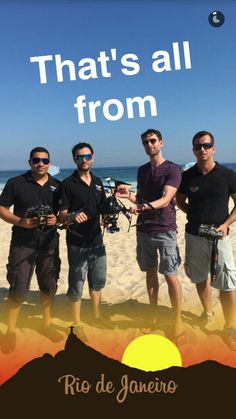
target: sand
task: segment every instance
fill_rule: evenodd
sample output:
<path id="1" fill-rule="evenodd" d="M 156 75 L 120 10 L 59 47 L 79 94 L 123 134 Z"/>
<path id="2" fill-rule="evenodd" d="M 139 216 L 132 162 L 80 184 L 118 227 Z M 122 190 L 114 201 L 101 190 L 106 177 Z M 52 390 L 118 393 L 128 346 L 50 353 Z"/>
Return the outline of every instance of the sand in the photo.
<path id="1" fill-rule="evenodd" d="M 126 346 L 136 337 L 143 333 L 142 325 L 149 308 L 145 280 L 145 274 L 140 271 L 136 261 L 136 230 L 133 226 L 128 233 L 128 223 L 124 215 L 119 216 L 120 231 L 116 233 L 105 233 L 104 238 L 107 251 L 108 271 L 107 282 L 102 294 L 102 305 L 104 313 L 109 316 L 115 328 L 111 330 L 94 327 L 91 321 L 91 308 L 87 284 L 84 288 L 82 304 L 82 319 L 90 346 L 110 357 L 121 361 Z M 41 334 L 41 325 L 42 319 L 37 282 L 34 275 L 28 298 L 22 308 L 18 322 L 16 351 L 8 355 L 0 353 L 0 384 L 16 372 L 24 364 L 34 358 L 42 355 L 46 352 L 54 354 L 63 348 L 71 325 L 71 316 L 69 302 L 65 294 L 67 290 L 67 276 L 68 272 L 67 255 L 64 229 L 60 233 L 60 255 L 62 262 L 61 272 L 53 312 L 53 322 L 62 333 L 63 339 L 58 343 L 54 343 Z M 224 323 L 217 290 L 213 290 L 213 304 L 216 315 L 216 322 L 208 329 L 201 330 L 199 323 L 199 316 L 202 310 L 201 305 L 194 286 L 186 276 L 184 272 L 183 263 L 180 265 L 178 276 L 182 284 L 183 298 L 182 313 L 187 339 L 187 343 L 179 348 L 184 366 L 191 365 L 211 358 L 227 365 L 236 366 L 236 353 L 229 349 L 222 338 L 222 330 Z M 5 310 L 8 285 L 6 278 L 6 269 L 12 226 L 0 220 L 0 241 L 1 245 L 0 262 L 0 340 L 6 331 Z M 159 321 L 157 327 L 151 332 L 170 337 L 173 327 L 173 315 L 169 299 L 167 286 L 164 277 L 160 274 L 159 311 Z M 183 262 L 185 249 L 184 236 L 185 214 L 177 209 L 178 241 L 181 257 Z M 231 228 L 231 237 L 236 261 L 236 223 Z M 135 215 L 132 220 L 132 225 L 135 224 Z"/>

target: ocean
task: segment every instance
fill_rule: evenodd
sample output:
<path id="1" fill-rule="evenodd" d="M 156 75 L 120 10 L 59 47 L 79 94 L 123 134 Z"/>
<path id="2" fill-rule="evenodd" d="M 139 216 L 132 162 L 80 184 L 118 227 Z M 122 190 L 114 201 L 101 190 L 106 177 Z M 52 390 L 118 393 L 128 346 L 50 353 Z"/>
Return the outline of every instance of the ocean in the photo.
<path id="1" fill-rule="evenodd" d="M 94 167 L 92 171 L 96 176 L 100 177 L 106 187 L 108 183 L 106 179 L 109 178 L 118 180 L 126 182 L 132 185 L 131 189 L 134 190 L 136 189 L 136 179 L 138 167 L 134 166 L 135 167 L 108 167 L 104 168 L 100 167 L 98 168 Z M 0 193 L 8 179 L 16 176 L 24 172 L 24 170 L 11 170 L 7 171 L 0 171 Z M 61 169 L 59 173 L 55 175 L 55 178 L 62 180 L 70 175 L 74 170 L 72 167 L 67 169 Z M 236 171 L 236 163 L 221 163 L 232 170 Z M 184 165 L 180 165 L 181 169 Z"/>
<path id="2" fill-rule="evenodd" d="M 100 177 L 105 186 L 109 185 L 108 184 L 107 178 L 109 178 L 123 181 L 132 185 L 131 189 L 134 190 L 136 189 L 136 179 L 138 167 L 112 167 L 100 168 L 93 167 L 92 171 L 96 176 Z M 8 179 L 19 175 L 28 170 L 18 170 L 0 171 L 0 192 L 1 192 Z M 62 180 L 72 174 L 75 168 L 69 168 L 67 169 L 60 169 L 60 173 L 56 174 L 54 177 L 60 180 Z M 111 181 L 111 186 L 113 186 L 112 183 Z"/>

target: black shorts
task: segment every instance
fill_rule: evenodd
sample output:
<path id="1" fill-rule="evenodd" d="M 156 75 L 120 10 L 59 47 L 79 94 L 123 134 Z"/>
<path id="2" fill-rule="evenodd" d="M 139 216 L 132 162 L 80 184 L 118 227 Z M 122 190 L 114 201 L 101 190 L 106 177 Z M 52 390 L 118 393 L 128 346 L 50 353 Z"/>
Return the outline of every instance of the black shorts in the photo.
<path id="1" fill-rule="evenodd" d="M 39 288 L 42 293 L 46 295 L 54 295 L 57 290 L 57 281 L 59 277 L 60 267 L 61 262 L 59 256 L 59 247 L 52 249 L 40 249 L 23 246 L 16 246 L 11 243 L 7 267 L 7 279 L 10 285 L 9 296 L 15 301 L 20 303 L 24 301 L 30 288 L 30 282 L 35 268 Z"/>

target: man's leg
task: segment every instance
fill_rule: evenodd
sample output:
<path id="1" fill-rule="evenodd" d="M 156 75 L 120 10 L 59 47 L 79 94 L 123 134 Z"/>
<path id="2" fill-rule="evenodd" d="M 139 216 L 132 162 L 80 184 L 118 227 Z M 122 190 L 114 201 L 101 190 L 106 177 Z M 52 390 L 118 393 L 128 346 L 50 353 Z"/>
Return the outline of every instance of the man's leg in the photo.
<path id="1" fill-rule="evenodd" d="M 41 294 L 40 298 L 42 307 L 43 323 L 43 327 L 47 327 L 50 326 L 51 322 L 51 315 L 53 302 L 53 298 L 50 296 L 49 296 L 42 293 Z"/>
<path id="2" fill-rule="evenodd" d="M 3 338 L 1 348 L 3 353 L 7 354 L 10 353 L 14 351 L 16 347 L 16 327 L 17 321 L 21 307 L 21 303 L 17 303 L 9 297 L 8 296 L 7 305 L 7 331 Z"/>
<path id="3" fill-rule="evenodd" d="M 186 343 L 186 338 L 184 330 L 184 325 L 181 316 L 182 294 L 182 290 L 181 285 L 177 277 L 177 272 L 180 262 L 181 261 L 177 244 L 177 234 L 175 230 L 170 230 L 170 231 L 159 233 L 157 239 L 157 247 L 159 251 L 160 257 L 159 272 L 163 274 L 167 282 L 168 290 L 169 295 L 174 314 L 174 327 L 173 340 L 177 346 L 182 345 Z"/>
<path id="4" fill-rule="evenodd" d="M 146 274 L 146 285 L 149 299 L 150 307 L 150 321 L 152 325 L 155 325 L 156 321 L 157 314 L 158 296 L 159 288 L 159 284 L 157 270 L 155 267 L 155 269 L 147 271 Z"/>
<path id="5" fill-rule="evenodd" d="M 92 306 L 93 314 L 94 318 L 98 318 L 101 317 L 101 290 L 96 290 L 89 288 L 90 297 L 91 297 Z"/>
<path id="6" fill-rule="evenodd" d="M 209 241 L 205 238 L 186 233 L 185 236 L 186 243 L 185 250 L 185 262 L 184 266 L 186 275 L 190 278 L 193 283 L 195 283 L 197 292 L 204 310 L 200 317 L 200 321 L 202 326 L 204 327 L 211 324 L 214 320 L 214 313 L 212 310 L 212 293 L 211 288 L 210 281 L 208 277 L 210 266 L 211 249 L 211 245 Z"/>
<path id="7" fill-rule="evenodd" d="M 225 322 L 225 328 L 236 328 L 236 291 L 220 291 L 220 299 L 224 316 Z"/>
<path id="8" fill-rule="evenodd" d="M 236 291 L 222 291 L 221 289 L 220 294 L 220 299 L 224 316 L 225 321 L 225 325 L 224 330 L 225 332 L 224 336 L 224 340 L 231 350 L 236 351 Z"/>
<path id="9" fill-rule="evenodd" d="M 21 303 L 17 303 L 9 297 L 8 296 L 7 305 L 7 324 L 8 328 L 7 329 L 7 333 L 10 332 L 15 332 L 16 328 L 17 321 L 21 307 L 22 304 Z"/>
<path id="10" fill-rule="evenodd" d="M 181 315 L 182 290 L 181 285 L 176 275 L 165 275 L 165 278 L 167 282 L 169 295 L 171 303 L 174 313 L 175 321 L 174 332 L 174 336 L 177 342 L 178 339 L 178 343 L 178 344 L 182 344 L 185 343 L 185 337 L 183 334 L 182 339 L 181 337 L 181 333 L 182 335 L 184 331 L 184 327 Z M 181 338 L 183 342 L 180 342 L 180 338 Z M 180 337 L 179 339 L 176 338 Z"/>
<path id="11" fill-rule="evenodd" d="M 27 295 L 30 285 L 30 283 L 35 264 L 34 260 L 35 258 L 35 251 L 34 249 L 21 246 L 16 246 L 11 243 L 9 254 L 7 269 L 7 279 L 10 285 L 7 303 L 7 331 L 2 340 L 2 353 L 9 353 L 14 351 L 16 346 L 16 326 L 21 306 Z"/>
<path id="12" fill-rule="evenodd" d="M 81 300 L 77 300 L 79 301 L 71 301 L 72 318 L 73 324 L 75 327 L 79 326 L 81 321 L 80 317 L 81 307 Z"/>
<path id="13" fill-rule="evenodd" d="M 102 245 L 97 247 L 91 248 L 88 260 L 88 275 L 89 291 L 91 299 L 93 312 L 93 324 L 99 327 L 110 328 L 113 327 L 111 323 L 107 318 L 102 315 L 101 308 L 101 292 L 105 285 L 106 281 L 107 266 L 106 261 L 106 252 L 105 247 L 106 246 Z"/>
<path id="14" fill-rule="evenodd" d="M 152 307 L 156 307 L 158 302 L 158 297 L 159 285 L 157 271 L 158 270 L 154 269 L 146 272 L 146 284 L 149 300 L 150 304 Z"/>
<path id="15" fill-rule="evenodd" d="M 62 340 L 63 338 L 62 334 L 57 331 L 55 326 L 52 323 L 52 312 L 53 300 L 53 296 L 49 295 L 47 295 L 41 292 L 40 298 L 41 302 L 42 310 L 43 321 L 42 330 L 42 334 L 49 338 L 52 342 L 58 342 Z"/>
<path id="16" fill-rule="evenodd" d="M 42 333 L 49 338 L 52 342 L 59 342 L 63 338 L 62 334 L 57 331 L 55 327 L 52 323 L 52 308 L 55 294 L 57 290 L 57 281 L 59 276 L 60 266 L 60 262 L 58 248 L 54 248 L 56 249 L 39 250 L 37 255 L 36 262 L 36 273 L 41 294 L 40 295 L 42 310 L 43 322 L 42 329 Z"/>
<path id="17" fill-rule="evenodd" d="M 113 326 L 109 319 L 103 315 L 102 316 L 101 307 L 101 289 L 97 290 L 90 288 L 89 287 L 89 291 L 91 299 L 92 304 L 93 316 L 93 324 L 98 327 L 111 329 Z"/>
<path id="18" fill-rule="evenodd" d="M 86 334 L 83 326 L 81 323 L 81 319 L 80 315 L 81 311 L 81 299 L 78 300 L 69 302 L 71 303 L 72 317 L 73 325 L 75 333 L 76 336 L 85 343 L 89 342 L 89 340 Z"/>
<path id="19" fill-rule="evenodd" d="M 207 280 L 196 284 L 196 288 L 201 302 L 204 310 L 207 313 L 212 313 L 212 290 L 211 288 L 210 281 L 209 279 Z"/>
<path id="20" fill-rule="evenodd" d="M 157 312 L 158 296 L 159 286 L 157 270 L 158 266 L 158 261 L 156 244 L 154 239 L 146 233 L 141 232 L 137 232 L 137 245 L 136 250 L 137 256 L 137 260 L 139 267 L 142 272 L 146 272 L 146 285 L 150 306 L 148 312 L 148 325 L 143 330 L 145 333 L 150 331 L 150 323 L 151 327 L 155 325 L 157 320 Z"/>
<path id="21" fill-rule="evenodd" d="M 67 246 L 68 254 L 69 271 L 68 282 L 69 284 L 67 294 L 70 300 L 70 302 L 74 332 L 79 339 L 86 343 L 88 340 L 83 326 L 81 323 L 81 301 L 83 289 L 84 282 L 86 278 L 88 266 L 87 257 L 88 250 L 68 243 L 68 248 Z"/>

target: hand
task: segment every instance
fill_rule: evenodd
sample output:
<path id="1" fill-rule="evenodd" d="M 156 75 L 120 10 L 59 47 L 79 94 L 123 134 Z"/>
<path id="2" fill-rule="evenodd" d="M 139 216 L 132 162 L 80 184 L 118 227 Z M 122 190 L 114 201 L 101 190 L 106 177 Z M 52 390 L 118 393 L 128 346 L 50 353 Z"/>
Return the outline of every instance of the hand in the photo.
<path id="1" fill-rule="evenodd" d="M 39 220 L 38 217 L 36 217 L 28 218 L 24 216 L 24 217 L 19 220 L 17 224 L 19 226 L 24 228 L 29 229 L 37 228 L 39 224 Z"/>
<path id="2" fill-rule="evenodd" d="M 105 228 L 109 226 L 109 222 L 103 218 L 101 220 L 101 225 L 104 229 Z"/>
<path id="3" fill-rule="evenodd" d="M 224 224 L 220 225 L 218 228 L 217 226 L 217 231 L 221 231 L 223 234 L 223 236 L 219 239 L 222 240 L 228 235 L 228 226 Z"/>
<path id="4" fill-rule="evenodd" d="M 130 196 L 129 185 L 119 185 L 118 187 L 117 185 L 115 196 L 118 197 L 125 198 L 129 198 Z"/>
<path id="5" fill-rule="evenodd" d="M 146 204 L 140 204 L 130 207 L 129 212 L 133 214 L 137 214 L 136 215 L 147 210 L 150 210 L 150 207 Z"/>
<path id="6" fill-rule="evenodd" d="M 139 205 L 135 205 L 129 208 L 129 212 L 132 214 L 135 214 L 136 215 L 143 211 L 143 208 L 141 208 L 145 205 L 141 205 L 137 204 Z"/>
<path id="7" fill-rule="evenodd" d="M 49 214 L 51 215 L 47 215 L 47 225 L 55 225 L 57 222 L 57 217 L 53 214 Z"/>
<path id="8" fill-rule="evenodd" d="M 80 223 L 84 222 L 88 220 L 88 216 L 83 212 L 82 211 L 78 213 L 77 213 L 74 218 L 75 222 Z"/>

